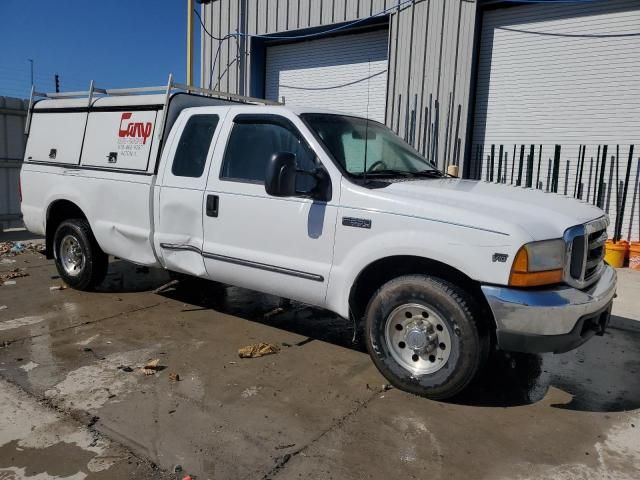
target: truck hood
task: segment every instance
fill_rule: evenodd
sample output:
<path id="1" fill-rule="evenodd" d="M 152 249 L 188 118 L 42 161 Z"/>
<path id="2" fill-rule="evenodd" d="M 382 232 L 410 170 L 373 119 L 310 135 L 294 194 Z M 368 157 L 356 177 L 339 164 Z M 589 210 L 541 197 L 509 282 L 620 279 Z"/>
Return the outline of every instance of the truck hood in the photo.
<path id="1" fill-rule="evenodd" d="M 565 196 L 532 189 L 479 181 L 443 178 L 396 182 L 377 191 L 387 198 L 388 208 L 395 213 L 410 215 L 448 222 L 509 234 L 527 233 L 533 241 L 561 237 L 567 228 L 602 217 L 605 213 L 600 209 L 590 204 Z"/>

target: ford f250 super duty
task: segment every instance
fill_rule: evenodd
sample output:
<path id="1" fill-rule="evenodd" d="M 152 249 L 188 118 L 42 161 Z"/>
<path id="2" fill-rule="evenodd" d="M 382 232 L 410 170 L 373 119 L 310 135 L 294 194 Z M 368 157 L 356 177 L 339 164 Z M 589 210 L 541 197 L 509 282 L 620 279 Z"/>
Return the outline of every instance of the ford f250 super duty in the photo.
<path id="1" fill-rule="evenodd" d="M 448 177 L 381 123 L 345 114 L 282 105 L 180 86 L 180 92 L 171 81 L 161 94 L 133 95 L 138 90 L 99 90 L 58 95 L 34 94 L 27 123 L 28 140 L 21 176 L 23 218 L 28 230 L 46 236 L 46 250 L 65 282 L 76 289 L 90 290 L 105 278 L 109 254 L 142 265 L 252 289 L 322 307 L 360 324 L 369 353 L 376 366 L 395 387 L 438 400 L 453 396 L 467 386 L 481 368 L 492 348 L 524 352 L 566 352 L 606 329 L 616 288 L 616 272 L 603 261 L 608 219 L 602 210 L 584 202 L 541 191 Z"/>

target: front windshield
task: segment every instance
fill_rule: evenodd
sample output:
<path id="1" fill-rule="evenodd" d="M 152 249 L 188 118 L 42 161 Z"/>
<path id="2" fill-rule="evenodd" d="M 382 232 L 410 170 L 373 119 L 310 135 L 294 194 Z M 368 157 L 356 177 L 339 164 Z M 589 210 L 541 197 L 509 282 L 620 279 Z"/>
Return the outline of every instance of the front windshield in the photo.
<path id="1" fill-rule="evenodd" d="M 343 115 L 314 113 L 300 115 L 321 140 L 334 158 L 347 173 L 354 176 L 372 175 L 377 176 L 408 176 L 421 173 L 430 174 L 435 174 L 439 173 L 433 165 L 426 160 L 423 156 L 384 125 L 374 121 L 362 118 Z"/>

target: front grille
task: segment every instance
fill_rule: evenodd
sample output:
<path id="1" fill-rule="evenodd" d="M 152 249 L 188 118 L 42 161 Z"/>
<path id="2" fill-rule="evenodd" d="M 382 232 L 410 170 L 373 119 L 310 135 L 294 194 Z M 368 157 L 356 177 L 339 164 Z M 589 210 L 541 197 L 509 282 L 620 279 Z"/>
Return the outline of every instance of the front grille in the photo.
<path id="1" fill-rule="evenodd" d="M 593 278 L 598 272 L 599 268 L 602 264 L 605 253 L 605 243 L 607 239 L 607 235 L 606 229 L 599 230 L 588 235 L 588 244 L 584 278 L 586 282 Z"/>
<path id="2" fill-rule="evenodd" d="M 606 216 L 586 224 L 570 228 L 565 234 L 565 240 L 567 244 L 567 264 L 565 268 L 565 280 L 571 285 L 580 288 L 585 288 L 595 282 L 599 277 L 604 267 L 605 244 L 607 237 L 606 229 L 609 223 Z"/>

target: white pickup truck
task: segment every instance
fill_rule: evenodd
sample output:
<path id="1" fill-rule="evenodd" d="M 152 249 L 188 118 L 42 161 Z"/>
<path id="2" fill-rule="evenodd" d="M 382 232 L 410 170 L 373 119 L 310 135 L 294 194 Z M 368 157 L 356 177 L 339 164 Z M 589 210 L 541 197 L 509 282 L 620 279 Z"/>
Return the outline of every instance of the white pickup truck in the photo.
<path id="1" fill-rule="evenodd" d="M 139 264 L 244 287 L 326 308 L 361 324 L 369 352 L 380 372 L 396 387 L 437 400 L 455 395 L 468 385 L 484 363 L 491 348 L 525 352 L 564 352 L 576 347 L 606 328 L 616 288 L 616 272 L 603 261 L 608 219 L 603 211 L 589 204 L 541 191 L 447 177 L 384 125 L 358 117 L 313 109 L 293 108 L 199 90 L 176 91 L 171 81 L 162 94 L 132 95 L 135 91 L 93 89 L 32 102 L 27 126 L 28 140 L 21 175 L 22 211 L 27 229 L 46 236 L 47 254 L 54 259 L 62 279 L 76 289 L 89 290 L 105 279 L 109 254 Z"/>

